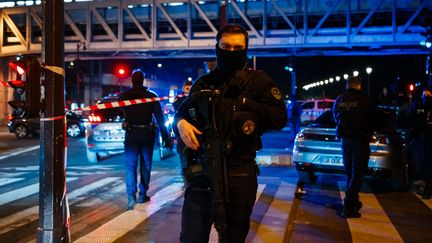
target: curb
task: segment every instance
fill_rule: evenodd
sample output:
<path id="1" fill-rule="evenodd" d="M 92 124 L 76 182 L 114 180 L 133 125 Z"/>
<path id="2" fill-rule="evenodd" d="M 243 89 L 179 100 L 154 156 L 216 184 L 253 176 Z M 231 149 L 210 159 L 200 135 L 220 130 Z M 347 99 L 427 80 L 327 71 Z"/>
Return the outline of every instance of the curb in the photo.
<path id="1" fill-rule="evenodd" d="M 265 149 L 257 152 L 256 160 L 258 165 L 262 165 L 269 166 L 267 165 L 276 166 L 287 166 L 291 167 L 293 166 L 292 155 L 292 151 L 288 150 L 289 149 L 284 150 L 280 149 Z"/>
<path id="2" fill-rule="evenodd" d="M 287 166 L 292 167 L 293 165 L 292 159 L 292 155 L 260 155 L 256 157 L 257 164 L 260 165 L 264 165 L 269 166 L 267 165 L 276 166 Z"/>

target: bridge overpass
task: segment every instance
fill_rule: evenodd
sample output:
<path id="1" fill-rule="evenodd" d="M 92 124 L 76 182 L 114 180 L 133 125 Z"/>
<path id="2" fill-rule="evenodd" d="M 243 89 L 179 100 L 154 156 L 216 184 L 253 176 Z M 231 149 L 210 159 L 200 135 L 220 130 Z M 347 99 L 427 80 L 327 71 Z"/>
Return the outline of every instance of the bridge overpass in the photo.
<path id="1" fill-rule="evenodd" d="M 428 51 L 418 43 L 425 38 L 419 34 L 425 30 L 423 25 L 432 19 L 432 0 L 330 0 L 326 1 L 314 0 L 230 0 L 227 6 L 228 23 L 240 23 L 248 29 L 250 36 L 250 54 L 258 56 L 273 56 L 346 55 L 424 54 Z M 84 54 L 82 59 L 131 58 L 180 58 L 213 56 L 214 40 L 219 24 L 219 10 L 220 0 L 115 0 L 92 1 L 82 0 L 66 0 L 64 13 L 65 25 L 65 60 L 76 59 L 77 48 Z M 0 24 L 0 56 L 13 56 L 19 54 L 40 53 L 42 37 L 42 10 L 39 1 L 6 1 L 11 4 L 2 4 Z"/>
<path id="2" fill-rule="evenodd" d="M 284 56 L 324 56 L 367 55 L 426 54 L 430 51 L 419 44 L 426 39 L 420 34 L 425 31 L 425 26 L 432 21 L 432 0 L 234 0 L 227 2 L 227 18 L 229 23 L 240 23 L 248 29 L 250 36 L 250 55 L 271 57 Z M 65 61 L 74 61 L 79 54 L 80 60 L 139 59 L 182 58 L 203 58 L 214 57 L 215 36 L 220 25 L 219 12 L 220 0 L 65 0 L 64 20 L 65 24 L 64 42 L 65 50 Z M 40 54 L 42 38 L 42 9 L 39 1 L 4 0 L 0 2 L 0 80 L 10 80 L 13 75 L 6 64 L 17 55 Z M 91 100 L 92 94 L 106 82 L 113 82 L 112 75 L 105 80 L 105 74 L 99 73 L 87 75 L 83 92 L 90 95 L 87 101 Z M 4 122 L 8 112 L 7 100 L 11 100 L 13 95 L 12 90 L 0 86 L 0 123 Z"/>

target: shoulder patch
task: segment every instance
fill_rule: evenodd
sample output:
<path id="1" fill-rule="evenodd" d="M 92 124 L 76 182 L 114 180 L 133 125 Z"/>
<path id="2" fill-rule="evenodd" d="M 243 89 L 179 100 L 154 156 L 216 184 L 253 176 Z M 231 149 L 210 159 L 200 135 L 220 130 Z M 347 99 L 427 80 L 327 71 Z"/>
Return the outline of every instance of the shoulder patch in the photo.
<path id="1" fill-rule="evenodd" d="M 272 89 L 271 87 L 271 93 L 275 99 L 276 98 L 277 100 L 281 100 L 282 99 L 282 95 L 280 91 L 277 87 L 273 87 Z"/>

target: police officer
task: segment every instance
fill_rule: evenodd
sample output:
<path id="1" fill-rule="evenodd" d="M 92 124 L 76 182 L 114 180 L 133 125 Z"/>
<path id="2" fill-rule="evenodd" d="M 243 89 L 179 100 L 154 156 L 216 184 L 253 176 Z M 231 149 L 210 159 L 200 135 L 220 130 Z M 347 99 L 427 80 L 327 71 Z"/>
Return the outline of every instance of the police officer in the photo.
<path id="1" fill-rule="evenodd" d="M 122 107 L 125 120 L 123 126 L 126 131 L 125 136 L 124 146 L 126 161 L 126 189 L 128 196 L 128 202 L 127 209 L 132 210 L 137 202 L 142 203 L 148 202 L 151 198 L 146 194 L 149 188 L 150 176 L 155 137 L 157 133 L 153 120 L 153 116 L 155 117 L 164 142 L 166 146 L 171 146 L 171 142 L 169 138 L 168 133 L 164 124 L 164 119 L 161 107 L 159 102 L 152 102 L 137 105 Z M 158 96 L 143 85 L 144 73 L 139 69 L 133 71 L 132 76 L 132 87 L 119 95 L 119 101 L 146 98 L 153 98 Z M 138 201 L 136 200 L 137 184 L 137 169 L 138 159 L 140 162 L 140 180 L 138 184 L 139 188 L 139 194 Z"/>
<path id="2" fill-rule="evenodd" d="M 421 194 L 423 199 L 430 199 L 432 192 L 432 125 L 432 94 L 429 88 L 424 88 L 422 95 L 421 104 L 416 108 L 413 122 L 414 128 L 414 134 L 418 142 L 416 149 L 419 156 L 418 160 L 420 168 L 420 173 L 422 178 L 425 182 L 425 186 L 423 191 Z"/>
<path id="3" fill-rule="evenodd" d="M 283 96 L 274 82 L 264 72 L 246 69 L 247 63 L 248 33 L 244 28 L 238 25 L 227 25 L 219 31 L 216 38 L 217 42 L 216 46 L 217 68 L 195 81 L 188 97 L 180 106 L 174 120 L 175 125 L 181 138 L 188 148 L 201 156 L 206 150 L 201 148 L 200 137 L 205 136 L 203 132 L 210 115 L 207 108 L 203 103 L 193 98 L 194 94 L 200 93 L 204 90 L 220 90 L 220 95 L 216 97 L 215 119 L 218 133 L 224 138 L 226 150 L 222 155 L 226 160 L 227 164 L 229 202 L 226 206 L 227 236 L 228 242 L 244 242 L 248 233 L 250 217 L 256 196 L 257 188 L 257 168 L 255 163 L 256 151 L 261 148 L 260 135 L 269 129 L 280 129 L 284 127 L 287 121 L 286 108 L 283 101 Z M 191 178 L 186 189 L 182 213 L 181 242 L 208 242 L 211 226 L 214 221 L 212 213 L 212 195 L 210 189 L 213 182 L 207 177 L 202 177 L 198 180 Z"/>
<path id="4" fill-rule="evenodd" d="M 362 206 L 358 194 L 361 188 L 363 177 L 367 170 L 370 153 L 369 141 L 372 134 L 371 123 L 373 119 L 375 110 L 370 100 L 366 97 L 362 96 L 361 87 L 361 79 L 358 77 L 350 77 L 347 82 L 347 89 L 346 93 L 339 96 L 336 100 L 333 107 L 334 117 L 337 124 L 336 131 L 336 135 L 342 138 L 342 144 L 343 160 L 347 177 L 347 183 L 344 201 L 344 207 L 341 216 L 347 218 L 356 218 L 361 217 L 359 211 Z"/>
<path id="5" fill-rule="evenodd" d="M 180 169 L 182 170 L 186 165 L 186 161 L 185 150 L 186 146 L 182 140 L 178 138 L 176 150 L 180 157 Z M 182 90 L 182 91 L 184 95 L 188 95 L 190 90 L 193 83 L 192 81 L 187 80 L 183 83 Z M 182 97 L 176 98 L 174 102 L 173 103 L 174 110 L 177 111 L 180 105 L 187 97 L 188 96 L 184 96 Z"/>

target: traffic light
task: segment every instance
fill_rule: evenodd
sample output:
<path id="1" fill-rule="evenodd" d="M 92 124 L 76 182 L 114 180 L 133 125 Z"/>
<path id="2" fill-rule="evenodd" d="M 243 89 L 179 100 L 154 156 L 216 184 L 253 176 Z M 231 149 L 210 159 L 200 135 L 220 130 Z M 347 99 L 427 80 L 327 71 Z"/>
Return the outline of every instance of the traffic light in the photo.
<path id="1" fill-rule="evenodd" d="M 41 95 L 40 72 L 40 64 L 36 57 L 31 56 L 29 57 L 25 57 L 17 61 L 9 62 L 9 66 L 18 74 L 16 80 L 9 81 L 8 83 L 11 87 L 15 89 L 22 99 L 18 100 L 9 101 L 8 103 L 11 107 L 15 109 L 15 113 L 17 117 L 38 117 L 40 112 L 40 99 Z"/>
<path id="2" fill-rule="evenodd" d="M 127 77 L 128 70 L 125 66 L 121 65 L 117 66 L 116 65 L 114 72 L 115 76 L 119 79 L 123 79 Z"/>
<path id="3" fill-rule="evenodd" d="M 415 88 L 414 84 L 409 84 L 409 91 L 412 92 L 413 92 Z"/>

